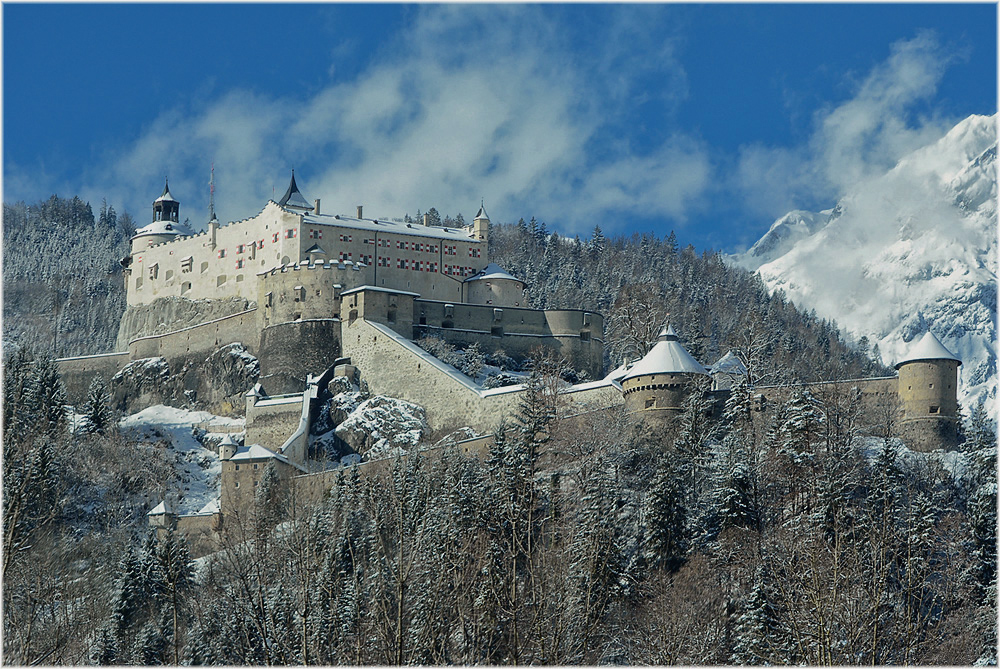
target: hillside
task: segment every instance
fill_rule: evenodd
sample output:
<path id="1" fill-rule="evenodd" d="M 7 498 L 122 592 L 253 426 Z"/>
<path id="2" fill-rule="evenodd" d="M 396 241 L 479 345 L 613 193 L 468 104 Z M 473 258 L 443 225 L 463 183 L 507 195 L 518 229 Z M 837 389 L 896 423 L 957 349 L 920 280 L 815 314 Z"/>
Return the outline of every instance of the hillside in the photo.
<path id="1" fill-rule="evenodd" d="M 844 194 L 833 210 L 816 213 L 793 212 L 779 219 L 759 242 L 734 262 L 755 270 L 771 291 L 782 291 L 789 300 L 826 318 L 834 319 L 856 340 L 866 337 L 888 364 L 901 359 L 909 343 L 929 328 L 962 360 L 960 398 L 967 407 L 985 396 L 988 408 L 995 406 L 996 390 L 997 226 L 996 117 L 970 116 L 937 141 L 904 157 L 891 171 Z"/>
<path id="2" fill-rule="evenodd" d="M 113 350 L 119 320 L 126 307 L 120 259 L 128 252 L 128 240 L 134 231 L 131 218 L 126 212 L 119 216 L 112 207 L 103 206 L 96 220 L 90 204 L 77 198 L 65 199 L 53 195 L 50 199 L 30 206 L 22 202 L 3 205 L 3 347 L 26 345 L 57 357 L 90 354 Z"/>

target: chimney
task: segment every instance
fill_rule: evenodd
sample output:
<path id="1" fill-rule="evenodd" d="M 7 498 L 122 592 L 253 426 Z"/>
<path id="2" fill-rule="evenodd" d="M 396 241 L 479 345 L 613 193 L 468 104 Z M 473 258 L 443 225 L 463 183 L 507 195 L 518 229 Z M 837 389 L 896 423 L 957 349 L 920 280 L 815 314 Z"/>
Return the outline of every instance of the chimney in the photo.
<path id="1" fill-rule="evenodd" d="M 320 199 L 315 199 L 314 202 L 314 214 L 319 215 L 320 213 Z"/>
<path id="2" fill-rule="evenodd" d="M 357 208 L 357 218 L 360 219 L 363 217 L 363 209 L 362 205 L 358 205 Z"/>
<path id="3" fill-rule="evenodd" d="M 429 216 L 426 212 L 424 215 L 423 213 L 423 225 L 426 226 L 430 226 L 430 223 Z"/>

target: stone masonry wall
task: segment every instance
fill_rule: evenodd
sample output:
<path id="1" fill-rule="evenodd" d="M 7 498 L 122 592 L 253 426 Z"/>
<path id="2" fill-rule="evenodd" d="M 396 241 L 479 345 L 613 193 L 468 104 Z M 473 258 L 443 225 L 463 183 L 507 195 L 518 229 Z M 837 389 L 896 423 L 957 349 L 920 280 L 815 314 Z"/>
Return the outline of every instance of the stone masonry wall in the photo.
<path id="1" fill-rule="evenodd" d="M 169 333 L 140 338 L 129 343 L 129 352 L 132 360 L 153 357 L 175 358 L 185 356 L 192 353 L 211 353 L 227 343 L 241 342 L 254 354 L 257 350 L 260 335 L 257 326 L 256 308 Z"/>
<path id="2" fill-rule="evenodd" d="M 87 393 L 90 385 L 96 375 L 100 374 L 107 385 L 113 376 L 125 366 L 130 360 L 128 352 L 122 352 L 60 359 L 56 361 L 60 375 L 66 389 L 67 401 L 78 408 L 87 400 Z"/>

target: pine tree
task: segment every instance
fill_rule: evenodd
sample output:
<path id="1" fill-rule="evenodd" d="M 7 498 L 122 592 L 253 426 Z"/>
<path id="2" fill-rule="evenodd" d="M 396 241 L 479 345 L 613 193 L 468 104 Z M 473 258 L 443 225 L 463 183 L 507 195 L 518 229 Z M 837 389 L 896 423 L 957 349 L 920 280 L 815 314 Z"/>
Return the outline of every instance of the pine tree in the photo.
<path id="1" fill-rule="evenodd" d="M 778 598 L 773 585 L 771 573 L 766 564 L 757 568 L 754 577 L 754 586 L 743 604 L 742 611 L 736 621 L 733 633 L 733 650 L 730 662 L 739 665 L 759 665 L 788 664 L 794 661 L 793 646 L 789 632 L 779 613 Z"/>
<path id="2" fill-rule="evenodd" d="M 679 476 L 668 458 L 662 458 L 655 477 L 646 496 L 643 516 L 645 529 L 642 546 L 644 562 L 651 569 L 665 569 L 671 572 L 677 571 L 683 562 L 687 546 L 686 525 L 686 511 Z"/>
<path id="3" fill-rule="evenodd" d="M 88 390 L 88 398 L 84 410 L 84 431 L 103 434 L 113 421 L 113 417 L 110 405 L 110 397 L 102 376 L 98 374 L 93 379 Z"/>
<path id="4" fill-rule="evenodd" d="M 32 381 L 32 389 L 31 394 L 37 407 L 37 429 L 42 433 L 55 436 L 64 432 L 66 425 L 66 393 L 55 362 L 48 355 L 43 355 L 36 361 Z"/>

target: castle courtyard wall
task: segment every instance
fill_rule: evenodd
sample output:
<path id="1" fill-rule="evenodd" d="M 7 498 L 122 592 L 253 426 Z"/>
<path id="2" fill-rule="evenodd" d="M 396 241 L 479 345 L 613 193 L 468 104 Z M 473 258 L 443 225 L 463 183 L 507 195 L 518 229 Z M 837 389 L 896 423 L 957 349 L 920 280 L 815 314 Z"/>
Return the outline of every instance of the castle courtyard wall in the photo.
<path id="1" fill-rule="evenodd" d="M 341 322 L 334 318 L 293 321 L 267 326 L 261 331 L 258 354 L 261 364 L 260 382 L 269 395 L 302 392 L 309 374 L 320 374 L 328 369 L 341 355 Z"/>

